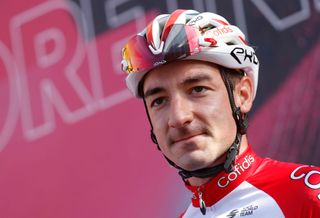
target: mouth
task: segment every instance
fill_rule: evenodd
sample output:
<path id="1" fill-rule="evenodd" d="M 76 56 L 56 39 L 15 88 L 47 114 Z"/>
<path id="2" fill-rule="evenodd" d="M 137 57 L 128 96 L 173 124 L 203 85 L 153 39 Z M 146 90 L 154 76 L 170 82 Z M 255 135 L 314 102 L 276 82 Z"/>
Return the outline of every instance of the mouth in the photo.
<path id="1" fill-rule="evenodd" d="M 172 145 L 182 142 L 186 142 L 193 139 L 198 136 L 203 135 L 203 133 L 196 133 L 198 134 L 187 135 L 189 136 L 184 136 L 180 138 L 173 140 Z"/>

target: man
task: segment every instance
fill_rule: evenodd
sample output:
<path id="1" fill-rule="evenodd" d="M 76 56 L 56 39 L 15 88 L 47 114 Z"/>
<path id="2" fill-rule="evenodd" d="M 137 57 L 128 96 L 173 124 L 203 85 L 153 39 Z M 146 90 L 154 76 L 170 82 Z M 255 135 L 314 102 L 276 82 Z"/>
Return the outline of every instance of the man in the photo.
<path id="1" fill-rule="evenodd" d="M 238 27 L 232 25 L 224 18 L 214 13 L 201 13 L 191 10 L 176 10 L 172 14 L 159 15 L 141 32 L 130 39 L 123 49 L 122 67 L 128 74 L 126 81 L 128 87 L 135 95 L 143 100 L 151 127 L 151 137 L 169 163 L 177 168 L 187 187 L 193 194 L 192 203 L 180 217 L 240 217 L 244 216 L 257 217 L 320 217 L 320 168 L 277 161 L 257 156 L 252 150 L 246 138 L 247 114 L 251 109 L 257 88 L 259 63 L 253 48 L 247 45 L 244 35 Z"/>

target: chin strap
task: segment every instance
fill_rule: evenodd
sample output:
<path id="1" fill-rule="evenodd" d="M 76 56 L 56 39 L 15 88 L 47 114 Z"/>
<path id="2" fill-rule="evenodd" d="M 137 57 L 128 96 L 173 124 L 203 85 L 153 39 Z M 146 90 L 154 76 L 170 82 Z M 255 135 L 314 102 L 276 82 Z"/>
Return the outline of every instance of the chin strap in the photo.
<path id="1" fill-rule="evenodd" d="M 234 166 L 235 158 L 238 154 L 241 141 L 241 134 L 237 133 L 236 137 L 233 143 L 228 150 L 227 153 L 226 159 L 224 163 L 211 167 L 199 169 L 194 171 L 188 171 L 181 168 L 175 165 L 172 161 L 167 158 L 166 158 L 168 162 L 172 165 L 174 164 L 176 168 L 180 169 L 179 174 L 181 176 L 184 181 L 189 178 L 192 177 L 203 178 L 207 178 L 215 175 L 224 170 L 227 172 L 232 172 Z"/>
<path id="2" fill-rule="evenodd" d="M 229 148 L 226 154 L 226 159 L 224 163 L 211 167 L 204 168 L 192 171 L 185 170 L 178 166 L 172 161 L 163 154 L 165 158 L 169 163 L 172 166 L 178 169 L 180 175 L 184 181 L 191 177 L 203 178 L 207 178 L 215 175 L 224 170 L 229 173 L 233 171 L 236 157 L 238 155 L 241 141 L 242 135 L 246 134 L 248 123 L 248 119 L 247 114 L 241 113 L 240 107 L 236 107 L 234 100 L 233 89 L 234 89 L 231 81 L 226 72 L 224 67 L 221 67 L 220 70 L 221 75 L 226 87 L 228 94 L 233 116 L 235 120 L 237 127 L 237 131 L 236 136 L 232 144 Z M 151 127 L 150 134 L 152 142 L 157 145 L 158 150 L 162 151 L 161 150 L 155 135 L 153 131 L 153 127 L 149 113 L 147 107 L 146 102 L 144 97 L 142 97 L 147 116 Z"/>
<path id="3" fill-rule="evenodd" d="M 235 159 L 239 152 L 239 149 L 241 141 L 241 134 L 237 133 L 236 136 L 236 137 L 233 143 L 230 147 L 227 152 L 227 155 L 226 160 L 224 164 L 224 170 L 229 173 L 233 171 L 235 162 Z"/>
<path id="4" fill-rule="evenodd" d="M 221 164 L 211 167 L 200 169 L 194 171 L 190 171 L 184 170 L 182 169 L 178 172 L 181 177 L 184 181 L 189 178 L 192 177 L 203 178 L 207 178 L 219 173 L 220 172 L 224 169 L 224 164 Z"/>

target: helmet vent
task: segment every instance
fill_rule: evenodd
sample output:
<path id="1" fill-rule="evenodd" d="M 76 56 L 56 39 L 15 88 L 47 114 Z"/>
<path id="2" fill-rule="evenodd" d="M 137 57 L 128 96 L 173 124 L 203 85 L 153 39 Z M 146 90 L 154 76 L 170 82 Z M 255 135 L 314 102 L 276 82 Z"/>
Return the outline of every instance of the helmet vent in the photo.
<path id="1" fill-rule="evenodd" d="M 237 45 L 233 42 L 226 42 L 227 45 Z"/>

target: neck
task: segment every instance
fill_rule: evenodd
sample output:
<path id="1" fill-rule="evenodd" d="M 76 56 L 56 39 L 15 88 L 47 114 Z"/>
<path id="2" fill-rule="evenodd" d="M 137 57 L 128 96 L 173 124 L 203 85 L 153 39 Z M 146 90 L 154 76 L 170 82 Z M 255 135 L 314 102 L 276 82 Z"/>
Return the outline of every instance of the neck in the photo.
<path id="1" fill-rule="evenodd" d="M 192 186 L 200 186 L 206 183 L 212 179 L 214 177 L 202 178 L 192 177 L 188 179 L 189 184 Z M 246 136 L 247 135 L 243 135 L 242 137 L 240 146 L 239 151 L 239 155 L 243 153 L 247 148 L 248 146 L 248 142 Z M 223 155 L 223 159 L 222 161 L 218 160 L 215 161 L 215 165 L 221 164 L 225 159 L 225 155 Z"/>

